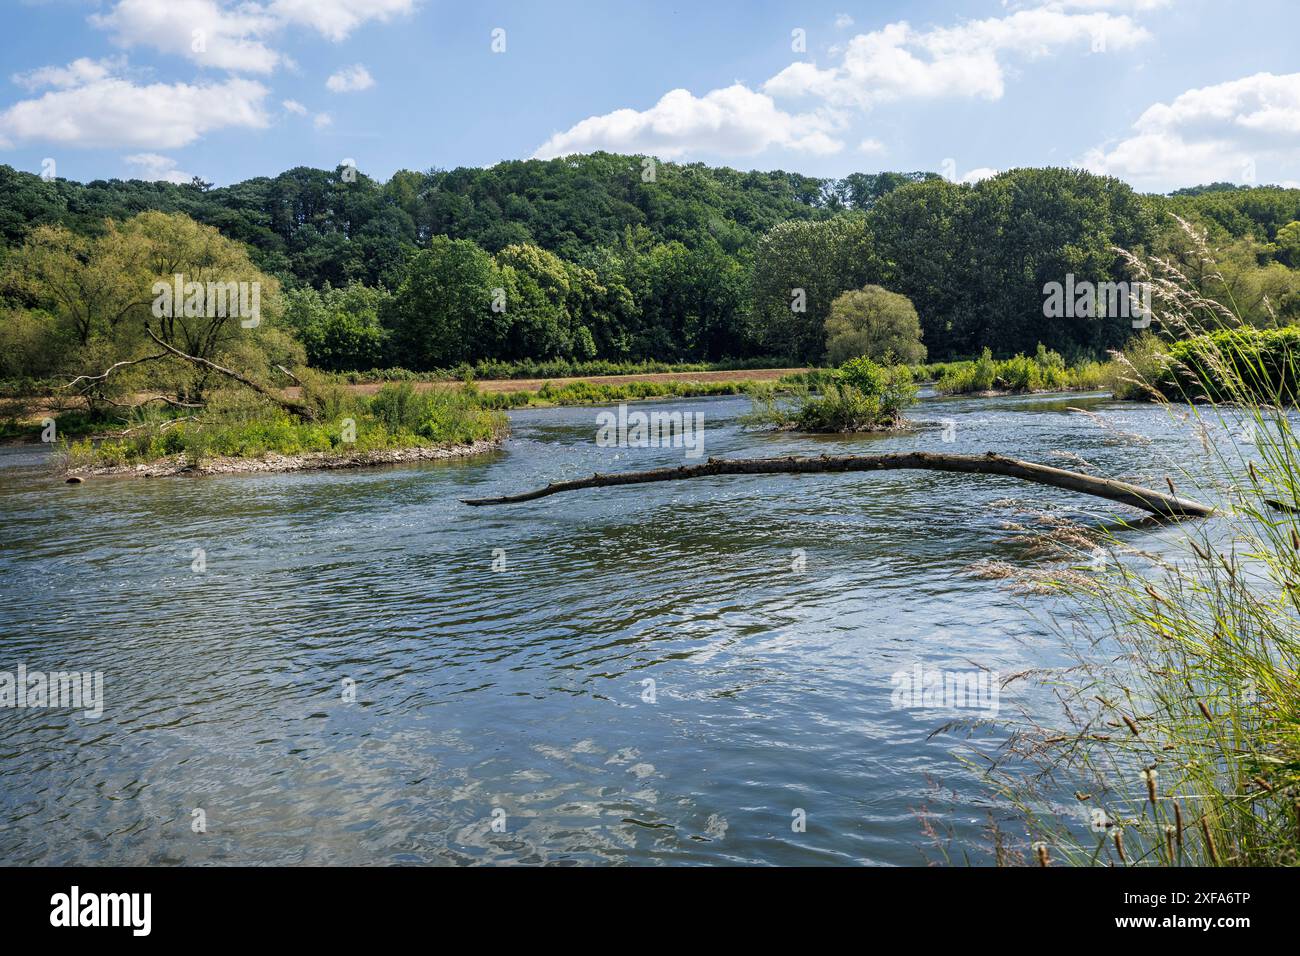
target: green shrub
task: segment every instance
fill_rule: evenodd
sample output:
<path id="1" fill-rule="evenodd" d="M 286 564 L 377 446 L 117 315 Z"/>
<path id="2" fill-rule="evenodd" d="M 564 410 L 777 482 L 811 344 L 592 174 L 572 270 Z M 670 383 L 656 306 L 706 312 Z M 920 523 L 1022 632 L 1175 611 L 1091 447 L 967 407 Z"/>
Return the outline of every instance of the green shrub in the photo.
<path id="1" fill-rule="evenodd" d="M 409 381 L 386 384 L 371 398 L 369 408 L 371 414 L 393 432 L 405 431 L 413 434 L 421 424 L 426 412 L 427 402 L 415 389 Z"/>
<path id="2" fill-rule="evenodd" d="M 894 365 L 883 370 L 883 377 L 879 400 L 882 417 L 896 422 L 901 419 L 902 410 L 915 401 L 917 390 L 911 369 L 905 365 Z"/>
<path id="3" fill-rule="evenodd" d="M 867 397 L 878 397 L 883 390 L 885 378 L 884 369 L 865 355 L 845 361 L 839 368 L 839 380 Z"/>
<path id="4" fill-rule="evenodd" d="M 798 410 L 794 419 L 794 427 L 799 431 L 815 433 L 848 433 L 878 430 L 882 427 L 882 416 L 880 402 L 876 396 L 867 395 L 846 383 L 832 386 L 819 397 L 807 399 Z"/>
<path id="5" fill-rule="evenodd" d="M 883 367 L 866 358 L 851 359 L 832 374 L 814 376 L 820 391 L 815 395 L 807 381 L 757 384 L 750 392 L 755 408 L 743 419 L 746 424 L 789 428 L 812 433 L 848 433 L 881 431 L 897 426 L 901 420 L 901 411 L 915 399 L 916 391 L 911 370 L 903 365 Z M 794 391 L 794 403 L 788 407 L 778 403 L 778 384 Z"/>
<path id="6" fill-rule="evenodd" d="M 1016 393 L 1095 387 L 1101 383 L 1100 367 L 1095 362 L 1068 370 L 1062 355 L 1040 344 L 1033 358 L 1020 353 L 1005 360 L 994 360 L 990 349 L 986 348 L 979 359 L 972 363 L 954 363 L 942 368 L 936 387 L 939 392 L 946 394 L 965 394 L 992 391 L 1004 391 Z M 1086 374 L 1081 378 L 1078 368 L 1086 369 Z"/>
<path id="7" fill-rule="evenodd" d="M 1260 329 L 1248 326 L 1217 331 L 1174 342 L 1168 347 L 1169 371 L 1155 384 L 1168 398 L 1194 401 L 1235 402 L 1255 401 L 1275 405 L 1295 405 L 1297 393 L 1297 361 L 1300 357 L 1300 328 Z"/>
<path id="8" fill-rule="evenodd" d="M 1161 383 L 1166 382 L 1171 361 L 1167 344 L 1152 332 L 1146 332 L 1130 341 L 1114 359 L 1104 367 L 1104 386 L 1109 388 L 1117 399 L 1128 400 L 1149 400 L 1161 397 Z"/>

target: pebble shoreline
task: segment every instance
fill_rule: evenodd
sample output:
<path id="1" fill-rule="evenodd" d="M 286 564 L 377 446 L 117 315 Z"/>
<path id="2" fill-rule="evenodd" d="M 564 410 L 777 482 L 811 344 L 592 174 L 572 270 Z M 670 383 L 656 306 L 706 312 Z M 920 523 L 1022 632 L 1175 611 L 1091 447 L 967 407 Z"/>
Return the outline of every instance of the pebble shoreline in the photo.
<path id="1" fill-rule="evenodd" d="M 71 468 L 64 472 L 65 478 L 162 477 L 204 476 L 229 474 L 280 473 L 307 470 L 326 470 L 469 457 L 498 450 L 505 439 L 479 441 L 465 445 L 439 446 L 416 446 L 405 448 L 383 449 L 357 454 L 340 454 L 329 452 L 317 452 L 298 455 L 282 455 L 271 453 L 259 458 L 238 458 L 216 457 L 192 468 L 182 455 L 134 465 L 118 465 Z"/>

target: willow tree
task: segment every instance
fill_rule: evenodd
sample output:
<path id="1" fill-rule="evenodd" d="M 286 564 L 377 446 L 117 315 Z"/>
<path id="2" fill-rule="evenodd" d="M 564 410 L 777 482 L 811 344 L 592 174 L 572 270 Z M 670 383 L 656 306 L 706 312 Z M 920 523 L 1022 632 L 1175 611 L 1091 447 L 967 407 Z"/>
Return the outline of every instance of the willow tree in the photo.
<path id="1" fill-rule="evenodd" d="M 68 345 L 58 370 L 75 378 L 77 392 L 91 403 L 123 404 L 117 400 L 149 389 L 183 404 L 199 403 L 215 381 L 235 380 L 260 390 L 278 367 L 302 364 L 302 348 L 278 327 L 282 302 L 278 281 L 257 269 L 242 245 L 180 213 L 145 212 L 120 223 L 108 219 L 101 234 L 83 237 L 58 226 L 39 227 L 5 260 L 5 290 L 24 307 L 48 315 L 52 340 Z"/>

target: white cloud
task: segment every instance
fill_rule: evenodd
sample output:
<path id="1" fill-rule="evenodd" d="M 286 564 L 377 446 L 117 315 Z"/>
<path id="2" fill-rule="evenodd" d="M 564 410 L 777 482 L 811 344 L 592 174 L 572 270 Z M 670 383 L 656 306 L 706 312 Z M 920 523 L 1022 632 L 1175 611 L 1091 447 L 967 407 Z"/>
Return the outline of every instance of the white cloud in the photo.
<path id="1" fill-rule="evenodd" d="M 998 175 L 1000 170 L 994 168 L 984 167 L 969 170 L 958 181 L 965 184 L 973 184 Z"/>
<path id="2" fill-rule="evenodd" d="M 845 29 L 854 25 L 854 21 L 853 17 L 847 14 L 841 13 L 836 16 L 834 22 L 835 29 Z"/>
<path id="3" fill-rule="evenodd" d="M 1174 0 L 1056 0 L 1042 5 L 1049 9 L 1068 9 L 1098 11 L 1109 11 L 1114 10 L 1138 13 L 1145 13 L 1172 6 Z"/>
<path id="4" fill-rule="evenodd" d="M 374 79 L 364 65 L 356 64 L 340 70 L 329 76 L 326 82 L 326 87 L 334 93 L 366 90 L 374 86 Z"/>
<path id="5" fill-rule="evenodd" d="M 947 97 L 999 99 L 1004 95 L 1008 57 L 1035 59 L 1073 48 L 1082 54 L 1102 47 L 1109 52 L 1131 48 L 1149 40 L 1151 35 L 1128 16 L 1109 13 L 1106 9 L 1148 10 L 1165 4 L 1164 0 L 1063 0 L 1050 4 L 943 28 L 917 30 L 905 22 L 890 23 L 878 30 L 857 35 L 832 53 L 832 64 L 824 68 L 810 62 L 795 62 L 771 78 L 757 91 L 739 83 L 698 97 L 686 90 L 673 90 L 648 110 L 623 109 L 587 119 L 550 138 L 534 155 L 545 157 L 599 149 L 652 152 L 669 157 L 690 152 L 745 156 L 775 147 L 826 154 L 843 148 L 836 136 L 847 124 L 845 109 L 868 109 L 880 102 Z M 774 98 L 807 97 L 819 102 L 811 112 L 791 113 L 776 105 Z M 847 25 L 842 14 L 836 25 Z"/>
<path id="6" fill-rule="evenodd" d="M 42 96 L 17 102 L 0 113 L 0 138 L 10 143 L 39 141 L 79 147 L 149 147 L 187 145 L 208 131 L 225 128 L 263 128 L 269 123 L 263 104 L 269 90 L 256 81 L 233 77 L 221 83 L 157 83 L 141 85 L 120 77 L 108 76 L 45 92 Z"/>
<path id="7" fill-rule="evenodd" d="M 10 77 L 14 83 L 29 90 L 34 90 L 47 86 L 58 88 L 65 88 L 103 79 L 124 68 L 124 60 L 120 58 L 93 60 L 82 57 L 62 67 L 47 66 L 24 73 L 14 74 Z"/>
<path id="8" fill-rule="evenodd" d="M 1070 46 L 1089 51 L 1097 37 L 1104 37 L 1107 51 L 1123 50 L 1149 40 L 1150 34 L 1126 16 L 1097 13 L 1076 14 L 1057 9 L 1042 8 L 925 31 L 916 30 L 903 21 L 851 38 L 838 64 L 824 68 L 803 61 L 792 64 L 765 83 L 762 90 L 779 97 L 815 96 L 833 105 L 869 108 L 880 102 L 945 97 L 980 97 L 993 100 L 1003 97 L 1005 86 L 1004 54 L 1036 58 Z"/>
<path id="9" fill-rule="evenodd" d="M 306 107 L 301 103 L 295 100 L 287 99 L 282 102 L 283 108 L 288 112 L 297 115 L 306 115 L 308 111 Z"/>
<path id="10" fill-rule="evenodd" d="M 683 89 L 672 90 L 646 111 L 623 109 L 583 120 L 565 132 L 555 134 L 535 152 L 534 158 L 551 158 L 567 154 L 603 150 L 647 153 L 669 158 L 700 151 L 721 155 L 751 155 L 775 146 L 822 155 L 839 151 L 844 144 L 829 135 L 841 124 L 829 114 L 791 114 L 781 111 L 768 96 L 738 84 L 697 97 Z"/>
<path id="11" fill-rule="evenodd" d="M 333 118 L 329 113 L 324 112 L 313 115 L 313 126 L 318 130 L 327 128 L 333 124 Z"/>
<path id="12" fill-rule="evenodd" d="M 134 178 L 150 181 L 164 181 L 179 185 L 189 183 L 193 178 L 193 174 L 176 169 L 177 160 L 155 153 L 141 153 L 122 157 L 130 165 L 136 167 Z"/>
<path id="13" fill-rule="evenodd" d="M 883 143 L 873 138 L 866 138 L 861 141 L 857 147 L 859 152 L 868 155 L 874 155 L 883 154 L 886 150 Z"/>
<path id="14" fill-rule="evenodd" d="M 120 0 L 109 13 L 90 15 L 91 24 L 111 32 L 113 41 L 126 48 L 143 45 L 165 53 L 183 56 L 199 64 L 233 71 L 269 73 L 282 61 L 280 55 L 266 44 L 265 39 L 278 28 L 278 21 L 257 4 L 223 5 L 213 0 Z"/>
<path id="15" fill-rule="evenodd" d="M 273 0 L 269 8 L 272 14 L 285 23 L 310 27 L 334 42 L 342 41 L 359 26 L 370 20 L 386 22 L 398 16 L 408 14 L 415 9 L 416 0 Z"/>
<path id="16" fill-rule="evenodd" d="M 1142 188 L 1166 189 L 1218 181 L 1276 181 L 1300 170 L 1300 73 L 1281 75 L 1261 73 L 1249 77 L 1184 92 L 1170 103 L 1155 103 L 1138 118 L 1129 137 L 1088 151 L 1081 164 L 1093 172 L 1114 175 Z"/>
<path id="17" fill-rule="evenodd" d="M 107 14 L 91 14 L 90 23 L 111 33 L 113 41 L 126 48 L 144 45 L 166 53 L 183 56 L 198 64 L 227 70 L 265 74 L 291 62 L 269 44 L 284 29 L 309 27 L 333 42 L 340 42 L 367 21 L 385 22 L 414 10 L 417 0 L 271 0 L 259 3 L 248 0 L 118 0 Z"/>

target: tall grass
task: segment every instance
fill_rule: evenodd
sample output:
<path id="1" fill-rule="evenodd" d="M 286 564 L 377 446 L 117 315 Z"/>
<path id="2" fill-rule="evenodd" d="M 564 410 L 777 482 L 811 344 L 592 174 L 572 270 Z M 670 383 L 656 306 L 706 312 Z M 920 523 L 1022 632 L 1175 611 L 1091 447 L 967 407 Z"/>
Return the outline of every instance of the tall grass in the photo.
<path id="1" fill-rule="evenodd" d="M 1141 556 L 1114 534 L 1100 534 L 1095 543 L 1118 558 L 1096 574 L 1061 573 L 1054 586 L 1082 600 L 1084 609 L 1074 626 L 1076 664 L 1051 680 L 1060 703 L 1060 716 L 1046 725 L 1028 722 L 1017 728 L 1005 758 L 988 771 L 992 783 L 1021 811 L 1031 833 L 1052 860 L 1078 864 L 1142 865 L 1275 866 L 1300 864 L 1300 449 L 1286 383 L 1293 381 L 1300 353 L 1263 355 L 1238 343 L 1251 340 L 1233 304 L 1208 301 L 1172 265 L 1161 260 L 1128 257 L 1139 278 L 1152 282 L 1165 339 L 1199 339 L 1196 363 L 1127 365 L 1132 388 L 1167 405 L 1169 413 L 1201 434 L 1208 473 L 1180 475 L 1180 489 L 1220 503 L 1218 516 L 1190 526 L 1174 556 Z M 1165 394 L 1169 383 L 1145 378 L 1152 369 L 1174 370 L 1185 399 L 1204 399 L 1201 405 L 1171 404 Z M 1138 351 L 1147 358 L 1159 351 L 1147 340 Z M 1203 238 L 1188 228 L 1210 262 Z M 1242 334 L 1209 334 L 1225 326 Z"/>
<path id="2" fill-rule="evenodd" d="M 1088 390 L 1104 387 L 1106 379 L 1103 364 L 1095 362 L 1084 362 L 1069 368 L 1060 354 L 1040 344 L 1034 356 L 1019 354 L 1003 360 L 995 360 L 990 349 L 985 348 L 980 358 L 972 362 L 952 363 L 940 369 L 935 388 L 940 394 L 963 394 L 989 392 L 1003 392 L 1018 393 L 1069 390 Z"/>

